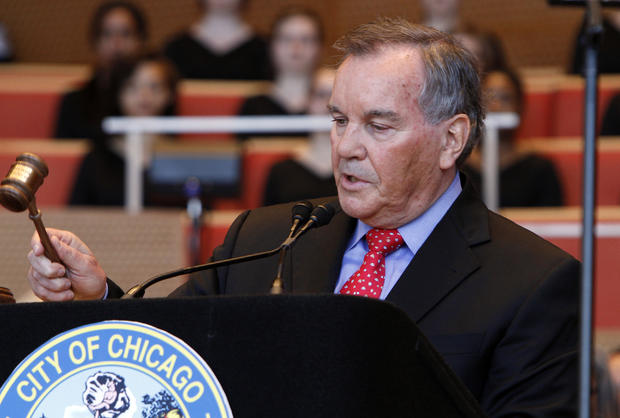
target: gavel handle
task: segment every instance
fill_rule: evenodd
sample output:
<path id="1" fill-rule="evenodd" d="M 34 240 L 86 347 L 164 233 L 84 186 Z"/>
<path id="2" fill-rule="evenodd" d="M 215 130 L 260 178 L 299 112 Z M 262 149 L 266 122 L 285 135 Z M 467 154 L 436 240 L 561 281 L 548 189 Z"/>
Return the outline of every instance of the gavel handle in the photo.
<path id="1" fill-rule="evenodd" d="M 44 226 L 42 221 L 41 214 L 40 210 L 38 210 L 34 201 L 34 199 L 29 206 L 29 217 L 33 222 L 40 238 L 42 244 L 44 248 L 44 253 L 47 258 L 53 262 L 59 263 L 64 265 L 53 246 Z"/>

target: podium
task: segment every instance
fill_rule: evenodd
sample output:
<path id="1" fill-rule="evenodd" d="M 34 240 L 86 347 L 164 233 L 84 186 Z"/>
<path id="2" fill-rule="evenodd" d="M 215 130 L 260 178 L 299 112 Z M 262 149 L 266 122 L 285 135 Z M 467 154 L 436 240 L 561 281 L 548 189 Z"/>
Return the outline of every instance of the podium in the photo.
<path id="1" fill-rule="evenodd" d="M 183 340 L 205 359 L 221 383 L 235 417 L 480 417 L 484 416 L 474 398 L 404 312 L 385 302 L 339 295 L 282 296 L 204 297 L 177 299 L 120 300 L 0 305 L 2 325 L 0 359 L 0 379 L 4 382 L 18 364 L 35 349 L 57 334 L 82 325 L 107 320 L 127 320 L 145 323 L 164 330 Z"/>

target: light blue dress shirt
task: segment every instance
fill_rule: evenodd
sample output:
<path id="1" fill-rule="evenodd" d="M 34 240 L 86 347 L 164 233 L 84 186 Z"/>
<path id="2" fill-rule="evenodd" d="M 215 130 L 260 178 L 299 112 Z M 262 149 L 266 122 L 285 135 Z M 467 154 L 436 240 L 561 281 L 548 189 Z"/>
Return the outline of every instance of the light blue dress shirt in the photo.
<path id="1" fill-rule="evenodd" d="M 403 246 L 385 257 L 385 280 L 380 299 L 385 299 L 420 248 L 457 198 L 462 190 L 458 173 L 446 191 L 437 199 L 433 205 L 417 218 L 397 229 L 405 241 Z M 368 245 L 364 238 L 366 233 L 373 228 L 358 219 L 355 231 L 350 240 L 344 253 L 339 278 L 334 293 L 339 293 L 341 289 L 349 278 L 359 269 L 368 250 Z"/>

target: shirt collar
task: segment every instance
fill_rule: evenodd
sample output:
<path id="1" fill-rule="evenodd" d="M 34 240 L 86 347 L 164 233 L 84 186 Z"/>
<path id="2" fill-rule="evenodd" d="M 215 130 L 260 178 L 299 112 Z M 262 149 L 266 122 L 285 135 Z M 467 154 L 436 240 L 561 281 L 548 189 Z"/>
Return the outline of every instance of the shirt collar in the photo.
<path id="1" fill-rule="evenodd" d="M 415 254 L 461 193 L 462 189 L 458 172 L 457 172 L 452 182 L 446 191 L 422 214 L 408 223 L 398 228 L 398 230 L 409 250 Z M 356 228 L 347 248 L 347 251 L 354 247 L 366 234 L 373 228 L 358 219 Z"/>

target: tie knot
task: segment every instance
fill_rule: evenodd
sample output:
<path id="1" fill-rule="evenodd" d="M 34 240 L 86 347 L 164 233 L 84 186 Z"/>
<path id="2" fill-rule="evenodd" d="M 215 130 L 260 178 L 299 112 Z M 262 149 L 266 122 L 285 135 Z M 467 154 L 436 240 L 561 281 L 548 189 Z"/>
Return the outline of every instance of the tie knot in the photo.
<path id="1" fill-rule="evenodd" d="M 370 230 L 366 235 L 369 251 L 375 252 L 384 255 L 386 255 L 398 249 L 403 243 L 403 239 L 398 230 L 394 229 L 388 230 L 375 228 Z"/>

